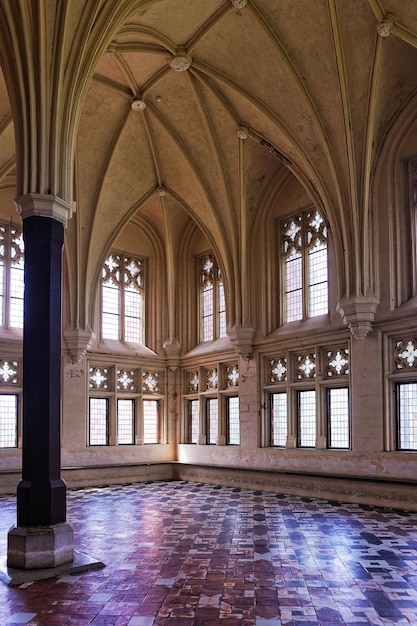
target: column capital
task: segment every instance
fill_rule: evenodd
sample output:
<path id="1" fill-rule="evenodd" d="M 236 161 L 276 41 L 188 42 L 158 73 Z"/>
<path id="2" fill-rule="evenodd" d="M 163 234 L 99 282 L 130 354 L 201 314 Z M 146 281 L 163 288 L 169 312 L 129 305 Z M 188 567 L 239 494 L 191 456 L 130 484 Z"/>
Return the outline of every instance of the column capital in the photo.
<path id="1" fill-rule="evenodd" d="M 374 319 L 379 300 L 373 293 L 369 293 L 365 296 L 355 296 L 347 298 L 342 298 L 338 303 L 336 308 L 342 318 L 344 323 L 350 330 L 352 335 L 357 339 L 362 340 L 371 332 Z"/>
<path id="2" fill-rule="evenodd" d="M 244 358 L 252 357 L 253 351 L 253 347 L 252 342 L 254 334 L 254 328 L 251 326 L 246 326 L 236 325 L 234 326 L 229 326 L 227 329 L 227 334 L 233 345 L 238 355 Z"/>
<path id="3" fill-rule="evenodd" d="M 59 197 L 48 194 L 29 193 L 22 196 L 15 198 L 16 209 L 23 219 L 34 216 L 47 217 L 54 219 L 62 223 L 66 226 L 67 222 L 72 216 L 75 211 L 75 203 L 70 204 Z"/>
<path id="4" fill-rule="evenodd" d="M 66 328 L 63 333 L 63 336 L 68 354 L 70 358 L 73 362 L 79 362 L 83 359 L 87 352 L 92 346 L 96 340 L 96 336 L 90 328 L 82 329 L 76 329 Z"/>
<path id="5" fill-rule="evenodd" d="M 180 361 L 181 348 L 182 348 L 180 341 L 176 338 L 170 338 L 165 341 L 163 345 L 167 359 L 168 366 L 171 371 L 175 371 L 179 367 Z"/>

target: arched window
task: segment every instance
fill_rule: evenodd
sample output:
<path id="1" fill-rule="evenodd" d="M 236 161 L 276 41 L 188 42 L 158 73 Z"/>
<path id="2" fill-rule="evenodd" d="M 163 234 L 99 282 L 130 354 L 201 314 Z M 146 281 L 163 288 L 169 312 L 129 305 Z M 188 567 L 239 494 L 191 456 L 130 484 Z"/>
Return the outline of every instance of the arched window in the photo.
<path id="1" fill-rule="evenodd" d="M 281 245 L 282 275 L 284 298 L 283 321 L 290 322 L 328 313 L 328 271 L 327 248 L 327 228 L 321 215 L 316 209 L 309 209 L 281 222 Z"/>
<path id="2" fill-rule="evenodd" d="M 224 288 L 220 270 L 212 254 L 207 254 L 199 258 L 200 302 L 200 338 L 201 342 L 212 341 L 219 338 L 226 337 L 226 312 L 225 305 Z"/>
<path id="3" fill-rule="evenodd" d="M 0 229 L 0 325 L 6 328 L 23 328 L 24 279 L 24 246 L 22 233 L 22 229 L 15 225 L 2 223 Z"/>
<path id="4" fill-rule="evenodd" d="M 105 262 L 102 270 L 101 331 L 103 339 L 112 339 L 127 342 L 144 343 L 144 313 L 143 290 L 144 260 L 112 251 Z"/>

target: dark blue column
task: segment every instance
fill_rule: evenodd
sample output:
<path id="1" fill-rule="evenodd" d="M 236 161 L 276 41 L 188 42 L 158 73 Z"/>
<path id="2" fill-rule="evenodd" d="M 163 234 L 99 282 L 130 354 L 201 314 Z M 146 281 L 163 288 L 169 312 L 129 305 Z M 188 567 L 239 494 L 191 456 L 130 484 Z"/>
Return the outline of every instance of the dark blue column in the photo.
<path id="1" fill-rule="evenodd" d="M 22 478 L 17 489 L 17 526 L 43 526 L 66 522 L 66 486 L 60 475 L 61 457 L 61 305 L 62 253 L 64 234 L 64 224 L 50 217 L 29 216 L 23 219 L 23 234 L 25 249 L 25 286 L 23 352 L 23 451 Z"/>

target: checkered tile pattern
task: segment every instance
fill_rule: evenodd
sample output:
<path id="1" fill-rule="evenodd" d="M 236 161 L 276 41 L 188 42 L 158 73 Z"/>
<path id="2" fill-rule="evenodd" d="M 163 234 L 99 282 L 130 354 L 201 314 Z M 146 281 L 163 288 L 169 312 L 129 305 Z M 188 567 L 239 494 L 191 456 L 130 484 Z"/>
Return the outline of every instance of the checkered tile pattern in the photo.
<path id="1" fill-rule="evenodd" d="M 270 493 L 184 482 L 156 482 L 115 487 L 85 489 L 68 493 L 68 520 L 74 527 L 75 549 L 107 563 L 105 569 L 12 587 L 0 584 L 0 624 L 65 625 L 190 626 L 250 626 L 338 626 L 417 624 L 417 514 L 320 500 L 285 496 Z M 0 548 L 6 553 L 7 532 L 15 517 L 15 499 L 0 497 Z"/>

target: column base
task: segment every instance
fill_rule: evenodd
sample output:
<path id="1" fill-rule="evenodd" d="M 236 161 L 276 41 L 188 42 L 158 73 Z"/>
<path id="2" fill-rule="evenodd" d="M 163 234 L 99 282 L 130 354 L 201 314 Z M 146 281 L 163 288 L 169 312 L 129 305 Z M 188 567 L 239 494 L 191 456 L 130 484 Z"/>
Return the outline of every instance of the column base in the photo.
<path id="1" fill-rule="evenodd" d="M 30 570 L 16 569 L 7 566 L 6 558 L 0 558 L 0 582 L 10 586 L 18 586 L 23 584 L 52 578 L 56 578 L 68 575 L 71 576 L 85 572 L 104 568 L 106 564 L 84 554 L 74 551 L 74 557 L 71 562 L 52 568 L 32 569 Z"/>
<path id="2" fill-rule="evenodd" d="M 8 539 L 7 566 L 13 568 L 25 570 L 52 568 L 71 562 L 74 556 L 73 539 L 73 531 L 70 523 L 64 522 L 53 525 L 28 527 L 14 526 L 9 530 Z"/>

